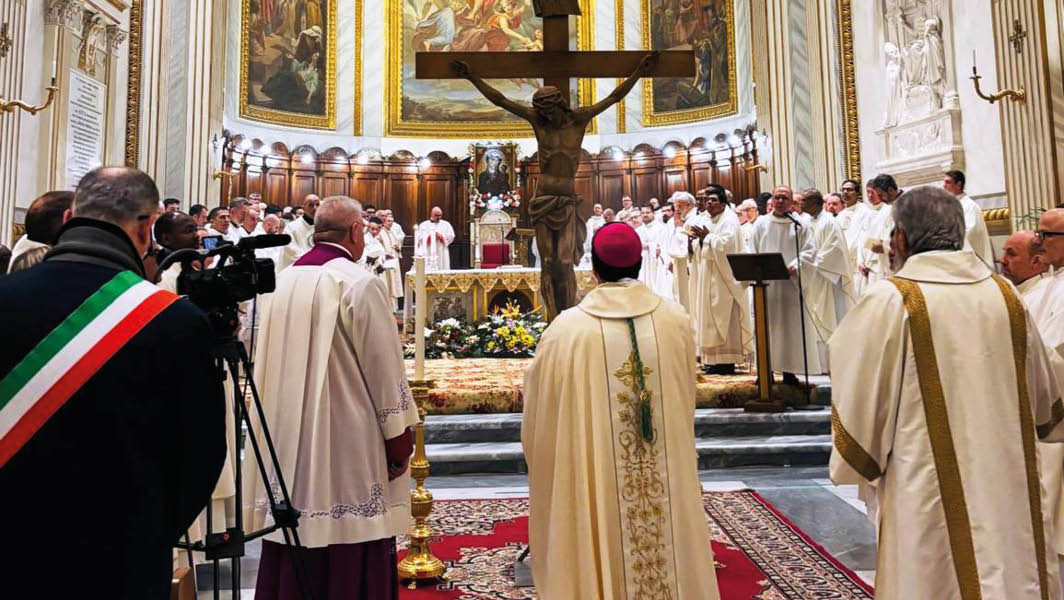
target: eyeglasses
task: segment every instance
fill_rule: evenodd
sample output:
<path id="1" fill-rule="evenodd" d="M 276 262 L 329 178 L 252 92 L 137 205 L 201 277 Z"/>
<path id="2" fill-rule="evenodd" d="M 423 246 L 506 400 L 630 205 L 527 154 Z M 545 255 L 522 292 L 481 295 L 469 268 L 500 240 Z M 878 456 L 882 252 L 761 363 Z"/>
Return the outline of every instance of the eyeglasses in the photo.
<path id="1" fill-rule="evenodd" d="M 1044 242 L 1046 238 L 1055 237 L 1064 237 L 1064 232 L 1037 230 L 1035 234 L 1039 242 Z"/>

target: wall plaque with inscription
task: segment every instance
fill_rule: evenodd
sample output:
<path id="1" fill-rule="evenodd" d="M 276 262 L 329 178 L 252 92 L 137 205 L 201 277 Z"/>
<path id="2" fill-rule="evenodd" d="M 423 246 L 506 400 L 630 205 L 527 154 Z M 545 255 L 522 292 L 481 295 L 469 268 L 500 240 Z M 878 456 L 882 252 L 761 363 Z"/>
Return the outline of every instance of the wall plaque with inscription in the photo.
<path id="1" fill-rule="evenodd" d="M 67 113 L 67 131 L 66 176 L 68 189 L 74 189 L 82 177 L 91 170 L 103 164 L 106 132 L 106 85 L 76 70 L 71 70 L 69 97 Z"/>

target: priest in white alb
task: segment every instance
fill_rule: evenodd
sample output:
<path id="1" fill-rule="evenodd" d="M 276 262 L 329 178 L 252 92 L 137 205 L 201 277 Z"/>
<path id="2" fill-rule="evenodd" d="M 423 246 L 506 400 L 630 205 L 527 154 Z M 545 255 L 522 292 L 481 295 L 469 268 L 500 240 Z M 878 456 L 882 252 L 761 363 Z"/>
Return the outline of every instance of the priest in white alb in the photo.
<path id="1" fill-rule="evenodd" d="M 859 296 L 862 291 L 865 277 L 858 275 L 858 260 L 860 259 L 863 241 L 872 219 L 876 213 L 861 199 L 861 187 L 859 182 L 853 179 L 843 180 L 840 191 L 844 206 L 836 217 L 845 237 L 851 262 L 851 267 L 855 289 Z"/>
<path id="2" fill-rule="evenodd" d="M 874 212 L 860 242 L 857 276 L 859 291 L 878 281 L 888 278 L 892 274 L 889 256 L 889 242 L 894 225 L 892 204 L 900 192 L 892 176 L 883 174 L 867 181 L 866 192 L 871 202 L 871 208 Z"/>
<path id="3" fill-rule="evenodd" d="M 794 200 L 790 187 L 780 186 L 773 190 L 773 212 L 757 220 L 751 241 L 751 251 L 755 253 L 781 253 L 791 275 L 789 280 L 772 281 L 765 291 L 771 362 L 774 369 L 783 372 L 783 383 L 798 386 L 797 373 L 803 372 L 807 362 L 810 375 L 824 372 L 816 346 L 816 330 L 807 304 L 804 315 L 800 310 L 798 279 L 799 261 L 806 269 L 802 271 L 803 279 L 809 268 L 815 267 L 816 252 L 811 228 L 803 224 L 796 228 L 790 212 Z M 807 303 L 810 281 L 803 281 Z M 802 316 L 805 320 L 803 339 Z"/>
<path id="4" fill-rule="evenodd" d="M 346 197 L 325 198 L 314 218 L 314 247 L 280 275 L 276 291 L 266 297 L 255 369 L 265 415 L 293 506 L 302 512 L 297 529 L 303 545 L 302 560 L 314 598 L 398 598 L 395 537 L 405 531 L 410 522 L 408 461 L 413 447 L 410 428 L 419 418 L 409 389 L 389 298 L 381 280 L 356 263 L 365 246 L 365 225 L 358 202 Z M 280 530 L 264 538 L 255 597 L 259 600 L 291 600 L 302 598 Z M 264 483 L 253 459 L 244 462 L 244 527 L 251 532 L 273 524 L 265 486 L 278 490 L 277 476 L 271 471 Z M 258 422 L 253 430 L 261 438 L 263 430 Z"/>
<path id="5" fill-rule="evenodd" d="M 965 192 L 966 176 L 961 170 L 950 170 L 945 173 L 943 183 L 945 190 L 957 197 L 964 211 L 965 217 L 966 235 L 965 242 L 966 248 L 973 250 L 988 267 L 993 269 L 995 261 L 993 247 L 988 230 L 982 215 L 982 207 L 968 196 Z"/>
<path id="6" fill-rule="evenodd" d="M 528 473 L 530 501 L 529 534 L 533 578 L 539 598 L 558 600 L 608 600 L 656 598 L 679 600 L 718 600 L 719 594 L 699 479 L 694 436 L 695 385 L 694 342 L 689 317 L 682 307 L 657 295 L 635 279 L 640 268 L 641 242 L 633 229 L 620 223 L 606 225 L 597 232 L 592 245 L 592 267 L 600 283 L 575 307 L 562 312 L 545 331 L 525 377 L 524 411 L 521 436 Z"/>
<path id="7" fill-rule="evenodd" d="M 287 224 L 284 233 L 290 236 L 291 240 L 282 253 L 280 269 L 283 269 L 290 265 L 311 249 L 313 245 L 314 221 L 315 215 L 321 201 L 320 197 L 314 194 L 310 194 L 305 197 L 303 208 L 303 214 Z"/>
<path id="8" fill-rule="evenodd" d="M 450 223 L 442 218 L 444 213 L 439 206 L 431 208 L 430 219 L 421 223 L 415 230 L 415 255 L 426 257 L 426 269 L 432 271 L 450 269 L 450 260 L 449 247 L 455 238 L 455 233 Z"/>
<path id="9" fill-rule="evenodd" d="M 386 270 L 385 277 L 385 282 L 390 295 L 393 299 L 393 306 L 398 308 L 398 299 L 404 296 L 401 273 L 402 242 L 405 236 L 400 226 L 394 222 L 394 218 L 391 209 L 379 209 L 376 216 L 383 222 L 380 230 L 379 239 L 385 251 L 383 266 Z"/>
<path id="10" fill-rule="evenodd" d="M 896 277 L 873 284 L 831 338 L 833 450 L 829 473 L 835 484 L 870 484 L 878 505 L 878 560 L 876 572 L 876 597 L 886 599 L 982 599 L 1039 600 L 1060 598 L 1057 558 L 1051 544 L 1052 520 L 1038 477 L 1037 440 L 1064 441 L 1062 390 L 1050 353 L 1015 288 L 964 247 L 965 220 L 958 200 L 940 188 L 922 187 L 906 192 L 894 205 L 896 230 L 891 243 Z"/>
<path id="11" fill-rule="evenodd" d="M 857 296 L 852 280 L 851 263 L 844 235 L 837 220 L 824 209 L 824 198 L 818 190 L 812 189 L 802 192 L 802 203 L 807 225 L 812 231 L 816 255 L 812 269 L 803 270 L 803 276 L 808 276 L 806 301 L 809 312 L 817 331 L 817 348 L 822 365 L 828 371 L 827 343 L 837 326 L 856 302 Z"/>
<path id="12" fill-rule="evenodd" d="M 643 264 L 640 274 L 640 280 L 657 293 L 666 298 L 672 299 L 672 283 L 668 276 L 668 257 L 663 251 L 663 236 L 667 236 L 667 227 L 661 222 L 656 220 L 654 212 L 649 206 L 645 206 L 640 209 L 641 223 L 636 229 L 643 243 Z"/>
<path id="13" fill-rule="evenodd" d="M 696 345 L 700 359 L 708 373 L 724 375 L 735 374 L 735 364 L 741 362 L 754 350 L 746 288 L 735 279 L 726 255 L 744 253 L 743 238 L 739 219 L 726 200 L 725 188 L 715 183 L 703 190 L 706 204 L 703 222 L 693 227 L 692 259 L 697 265 L 697 278 L 693 303 Z"/>

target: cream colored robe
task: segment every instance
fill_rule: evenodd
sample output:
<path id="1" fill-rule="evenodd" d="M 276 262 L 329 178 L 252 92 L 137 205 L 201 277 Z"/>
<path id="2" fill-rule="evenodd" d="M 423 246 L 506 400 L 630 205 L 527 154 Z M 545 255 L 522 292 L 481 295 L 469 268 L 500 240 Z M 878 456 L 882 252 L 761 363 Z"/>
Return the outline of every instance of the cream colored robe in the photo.
<path id="1" fill-rule="evenodd" d="M 894 225 L 892 204 L 882 203 L 869 207 L 874 213 L 869 219 L 867 228 L 860 241 L 857 278 L 862 281 L 858 286 L 862 290 L 883 279 L 890 277 L 891 273 L 889 255 L 890 238 Z M 884 252 L 880 253 L 872 252 L 871 247 L 876 240 L 882 243 Z M 866 276 L 860 272 L 862 266 L 869 272 Z"/>
<path id="2" fill-rule="evenodd" d="M 386 228 L 381 228 L 379 239 L 384 248 L 386 256 L 383 265 L 387 270 L 383 276 L 392 298 L 398 299 L 404 295 L 400 266 L 401 248 L 402 242 L 396 237 L 396 233 Z M 393 306 L 396 305 L 393 299 Z"/>
<path id="3" fill-rule="evenodd" d="M 792 276 L 789 280 L 771 281 L 766 291 L 766 303 L 770 345 L 771 362 L 774 370 L 798 374 L 804 372 L 802 325 L 800 318 L 800 302 L 797 276 Z M 785 264 L 789 267 L 799 266 L 799 258 L 796 254 L 794 224 L 786 218 L 769 213 L 756 221 L 751 246 L 754 253 L 781 253 Z M 806 296 L 804 351 L 810 374 L 824 373 L 816 346 L 816 331 L 809 309 L 811 278 L 807 278 L 808 268 L 814 266 L 816 252 L 811 228 L 807 224 L 798 231 L 800 262 L 805 268 L 802 273 Z"/>
<path id="4" fill-rule="evenodd" d="M 255 366 L 263 407 L 294 506 L 303 512 L 298 529 L 303 545 L 312 547 L 364 542 L 403 534 L 410 522 L 409 473 L 389 482 L 384 440 L 396 438 L 419 419 L 406 379 L 402 354 L 385 288 L 380 280 L 361 266 L 344 258 L 336 258 L 321 266 L 291 266 L 282 273 L 275 292 L 266 297 Z M 248 444 L 249 459 L 244 461 L 244 515 L 246 530 L 256 530 L 273 523 L 264 486 Z M 284 541 L 280 531 L 265 537 L 275 542 Z M 251 411 L 257 435 L 262 436 L 256 413 Z M 277 479 L 271 474 L 269 485 L 277 491 Z"/>
<path id="5" fill-rule="evenodd" d="M 598 285 L 578 306 L 562 312 L 544 333 L 534 360 L 526 374 L 522 441 L 529 470 L 530 502 L 529 532 L 533 575 L 539 597 L 552 600 L 609 600 L 655 598 L 710 600 L 719 599 L 709 533 L 702 505 L 693 432 L 695 400 L 694 342 L 689 317 L 680 305 L 661 298 L 639 282 Z M 630 376 L 634 371 L 627 318 L 633 319 L 652 404 L 652 419 L 656 440 L 645 444 L 632 421 Z"/>
<path id="6" fill-rule="evenodd" d="M 286 224 L 284 234 L 291 236 L 291 242 L 285 247 L 280 259 L 278 270 L 282 270 L 292 264 L 313 247 L 313 238 L 314 228 L 312 224 L 308 223 L 304 217 L 300 217 Z"/>
<path id="7" fill-rule="evenodd" d="M 808 216 L 806 220 L 813 233 L 813 241 L 816 248 L 816 256 L 813 268 L 803 271 L 803 276 L 809 277 L 807 300 L 809 311 L 817 331 L 817 346 L 823 366 L 827 368 L 826 345 L 836 328 L 857 300 L 857 295 L 852 282 L 851 262 L 843 233 L 835 218 L 825 211 L 814 217 Z"/>
<path id="8" fill-rule="evenodd" d="M 703 364 L 740 363 L 753 351 L 753 339 L 746 289 L 734 277 L 726 255 L 744 253 L 742 230 L 736 215 L 732 210 L 726 210 L 714 217 L 707 213 L 702 224 L 710 230 L 705 239 L 693 241 L 697 277 L 694 294 L 691 298 L 694 313 L 696 345 Z"/>
<path id="9" fill-rule="evenodd" d="M 977 598 L 1019 600 L 1060 597 L 1057 562 L 1049 545 L 1052 521 L 1038 481 L 1036 438 L 1064 440 L 1064 407 L 1059 404 L 1061 389 L 1045 346 L 1013 287 L 1002 279 L 996 279 L 974 253 L 935 251 L 912 256 L 897 275 L 908 290 L 908 302 L 890 280 L 873 284 L 831 339 L 834 450 L 830 460 L 830 476 L 836 484 L 870 483 L 879 506 L 876 598 L 945 600 Z"/>
<path id="10" fill-rule="evenodd" d="M 977 203 L 965 194 L 958 198 L 964 214 L 966 231 L 965 248 L 972 250 L 993 271 L 995 262 L 993 248 L 987 227 L 983 218 L 982 209 Z"/>

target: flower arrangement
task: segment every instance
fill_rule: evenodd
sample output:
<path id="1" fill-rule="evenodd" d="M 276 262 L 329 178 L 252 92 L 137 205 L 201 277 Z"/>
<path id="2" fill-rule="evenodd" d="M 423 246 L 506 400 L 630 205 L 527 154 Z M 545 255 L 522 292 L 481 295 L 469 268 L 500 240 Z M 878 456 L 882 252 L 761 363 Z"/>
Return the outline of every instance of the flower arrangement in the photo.
<path id="1" fill-rule="evenodd" d="M 546 324 L 537 312 L 522 314 L 519 308 L 508 302 L 505 309 L 498 310 L 476 326 L 476 332 L 481 339 L 481 351 L 483 356 L 497 358 L 523 358 L 532 357 Z"/>
<path id="2" fill-rule="evenodd" d="M 546 324 L 538 312 L 522 313 L 517 306 L 510 303 L 503 309 L 496 308 L 495 312 L 476 324 L 468 325 L 461 320 L 452 318 L 443 320 L 426 329 L 426 358 L 525 358 L 532 357 Z M 413 342 L 404 345 L 404 357 L 414 358 L 415 346 Z"/>

